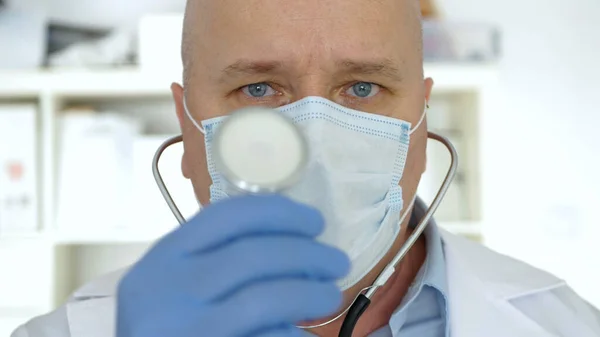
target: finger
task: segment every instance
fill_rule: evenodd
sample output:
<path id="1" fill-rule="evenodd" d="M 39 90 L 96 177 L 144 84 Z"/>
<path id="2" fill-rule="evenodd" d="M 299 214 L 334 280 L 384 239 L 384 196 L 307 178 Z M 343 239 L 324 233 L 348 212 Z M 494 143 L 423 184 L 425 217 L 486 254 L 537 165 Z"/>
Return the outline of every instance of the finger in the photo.
<path id="1" fill-rule="evenodd" d="M 216 336 L 237 336 L 252 331 L 260 331 L 292 324 L 303 321 L 310 321 L 331 315 L 337 310 L 342 301 L 342 293 L 334 283 L 290 279 L 252 284 L 214 306 L 209 315 L 205 315 L 202 323 L 210 327 Z M 229 322 L 232 317 L 236 319 L 234 325 Z"/>
<path id="2" fill-rule="evenodd" d="M 190 257 L 178 270 L 179 275 L 171 275 L 181 289 L 190 289 L 194 297 L 209 301 L 222 297 L 241 287 L 250 283 L 273 278 L 306 278 L 314 280 L 327 280 L 331 281 L 341 278 L 349 272 L 350 266 L 349 258 L 341 250 L 319 243 L 313 239 L 285 236 L 260 236 L 247 238 L 234 242 L 200 257 Z"/>
<path id="3" fill-rule="evenodd" d="M 288 198 L 278 195 L 250 195 L 230 199 L 216 203 L 206 208 L 189 222 L 165 237 L 158 245 L 179 252 L 185 252 L 200 251 L 213 248 L 223 243 L 244 235 L 272 233 L 277 233 L 310 237 L 316 237 L 321 233 L 324 227 L 324 220 L 320 213 L 314 208 L 295 202 Z"/>

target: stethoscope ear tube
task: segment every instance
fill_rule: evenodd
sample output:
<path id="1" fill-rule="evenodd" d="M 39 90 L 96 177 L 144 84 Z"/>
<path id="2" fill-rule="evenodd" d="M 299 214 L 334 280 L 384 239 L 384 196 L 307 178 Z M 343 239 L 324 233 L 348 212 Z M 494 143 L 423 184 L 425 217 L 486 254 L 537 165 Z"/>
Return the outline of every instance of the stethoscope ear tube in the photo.
<path id="1" fill-rule="evenodd" d="M 351 337 L 354 330 L 356 324 L 361 316 L 371 303 L 370 299 L 361 293 L 355 300 L 348 311 L 346 318 L 344 320 L 339 333 L 338 337 Z"/>
<path id="2" fill-rule="evenodd" d="M 168 206 L 180 225 L 182 225 L 187 221 L 185 219 L 176 205 L 165 184 L 161 174 L 158 166 L 162 153 L 169 147 L 177 143 L 182 142 L 183 138 L 182 135 L 179 135 L 168 139 L 160 145 L 155 154 L 153 158 L 152 165 L 152 170 L 155 181 L 160 191 Z"/>
<path id="3" fill-rule="evenodd" d="M 364 312 L 378 289 L 386 283 L 389 278 L 393 275 L 395 268 L 408 252 L 413 245 L 415 244 L 436 211 L 449 188 L 458 168 L 458 155 L 455 148 L 447 138 L 432 132 L 428 132 L 428 137 L 442 143 L 448 150 L 451 156 L 451 163 L 445 178 L 437 194 L 429 208 L 404 244 L 396 255 L 392 260 L 384 269 L 375 281 L 373 286 L 369 288 L 365 294 L 359 295 L 348 311 L 338 337 L 352 337 L 352 332 L 360 317 Z"/>

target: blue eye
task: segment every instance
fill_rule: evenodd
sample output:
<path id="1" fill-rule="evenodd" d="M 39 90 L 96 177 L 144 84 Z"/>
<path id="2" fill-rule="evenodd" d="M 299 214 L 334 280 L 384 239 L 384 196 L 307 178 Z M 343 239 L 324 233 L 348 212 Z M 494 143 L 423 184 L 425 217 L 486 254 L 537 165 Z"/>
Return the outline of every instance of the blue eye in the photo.
<path id="1" fill-rule="evenodd" d="M 366 82 L 358 82 L 351 87 L 347 90 L 346 94 L 354 96 L 361 98 L 366 98 L 374 96 L 378 93 L 380 88 L 377 84 Z"/>
<path id="2" fill-rule="evenodd" d="M 246 86 L 241 90 L 247 95 L 256 98 L 271 96 L 275 94 L 275 90 L 272 87 L 265 83 L 255 83 Z"/>

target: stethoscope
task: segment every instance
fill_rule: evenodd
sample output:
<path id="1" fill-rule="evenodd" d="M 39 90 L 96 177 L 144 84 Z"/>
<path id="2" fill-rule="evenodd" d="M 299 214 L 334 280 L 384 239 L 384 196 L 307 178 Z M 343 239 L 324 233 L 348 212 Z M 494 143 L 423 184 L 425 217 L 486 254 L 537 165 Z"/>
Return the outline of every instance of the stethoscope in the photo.
<path id="1" fill-rule="evenodd" d="M 214 144 L 211 152 L 217 169 L 226 180 L 244 192 L 251 193 L 273 193 L 282 191 L 291 186 L 300 179 L 308 164 L 309 150 L 305 135 L 291 120 L 275 110 L 254 107 L 238 110 L 230 115 L 219 128 L 215 135 Z M 304 326 L 300 328 L 312 328 L 326 325 L 340 318 L 346 314 L 339 333 L 339 337 L 351 337 L 355 326 L 362 314 L 366 311 L 378 289 L 384 285 L 394 273 L 397 265 L 406 255 L 410 249 L 417 241 L 439 206 L 449 187 L 456 173 L 458 164 L 458 155 L 455 148 L 447 138 L 432 132 L 428 132 L 428 137 L 441 143 L 447 148 L 451 156 L 451 161 L 448 171 L 440 188 L 427 211 L 393 259 L 378 276 L 373 284 L 361 291 L 350 306 L 336 317 L 324 323 L 313 326 Z M 243 151 L 253 151 L 247 144 L 253 144 L 254 140 L 262 147 L 261 151 L 265 152 L 264 137 L 259 133 L 245 131 L 257 129 L 244 126 L 254 118 L 272 121 L 268 124 L 278 130 L 270 130 L 270 134 L 277 134 L 279 138 L 272 140 L 280 145 L 282 141 L 290 145 L 290 153 L 294 153 L 293 162 L 296 167 L 289 169 L 282 175 L 273 175 L 273 181 L 263 180 L 257 181 L 244 172 L 243 166 L 236 165 L 235 160 L 236 153 L 243 150 L 239 146 L 244 143 Z M 163 180 L 159 170 L 158 165 L 161 155 L 168 147 L 182 141 L 182 135 L 167 139 L 156 151 L 152 164 L 153 175 L 164 199 L 181 226 L 187 222 L 176 205 Z M 267 148 L 267 152 L 278 153 Z M 241 138 L 245 142 L 235 142 Z M 414 200 L 408 207 L 412 207 Z M 272 160 L 279 159 L 275 156 Z"/>

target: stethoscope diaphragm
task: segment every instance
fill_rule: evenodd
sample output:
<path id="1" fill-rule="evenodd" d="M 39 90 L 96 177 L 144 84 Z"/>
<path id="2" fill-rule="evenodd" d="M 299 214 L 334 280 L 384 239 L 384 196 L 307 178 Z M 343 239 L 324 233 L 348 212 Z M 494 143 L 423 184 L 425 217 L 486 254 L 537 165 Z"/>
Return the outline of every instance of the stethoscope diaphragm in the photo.
<path id="1" fill-rule="evenodd" d="M 213 146 L 210 151 L 216 166 L 216 170 L 231 184 L 241 190 L 252 193 L 269 193 L 281 191 L 293 185 L 299 180 L 307 165 L 308 159 L 308 146 L 306 138 L 300 129 L 286 116 L 275 110 L 262 107 L 249 107 L 235 111 L 215 129 Z"/>

